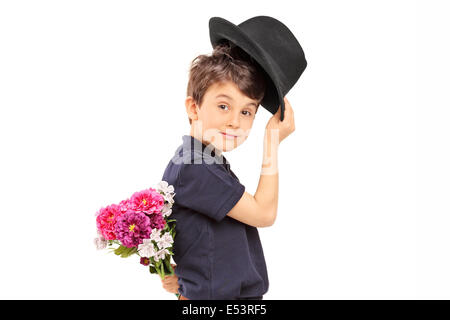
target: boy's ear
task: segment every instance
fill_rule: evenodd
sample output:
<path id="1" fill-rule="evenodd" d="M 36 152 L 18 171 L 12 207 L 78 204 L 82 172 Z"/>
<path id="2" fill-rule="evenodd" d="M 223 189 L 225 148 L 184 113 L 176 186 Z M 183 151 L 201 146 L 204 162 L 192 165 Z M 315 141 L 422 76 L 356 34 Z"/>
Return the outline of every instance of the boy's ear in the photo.
<path id="1" fill-rule="evenodd" d="M 197 104 L 195 102 L 193 98 L 194 97 L 188 96 L 185 101 L 186 111 L 188 115 L 188 117 L 192 120 L 198 120 Z"/>

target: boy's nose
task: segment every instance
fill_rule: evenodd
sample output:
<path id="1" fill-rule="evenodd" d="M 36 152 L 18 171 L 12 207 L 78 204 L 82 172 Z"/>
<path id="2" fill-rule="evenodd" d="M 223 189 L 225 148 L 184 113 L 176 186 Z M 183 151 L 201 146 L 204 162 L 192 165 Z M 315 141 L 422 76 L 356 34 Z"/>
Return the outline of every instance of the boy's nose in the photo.
<path id="1" fill-rule="evenodd" d="M 234 128 L 239 128 L 240 122 L 239 114 L 231 114 L 229 119 L 228 120 L 228 126 L 230 126 Z"/>

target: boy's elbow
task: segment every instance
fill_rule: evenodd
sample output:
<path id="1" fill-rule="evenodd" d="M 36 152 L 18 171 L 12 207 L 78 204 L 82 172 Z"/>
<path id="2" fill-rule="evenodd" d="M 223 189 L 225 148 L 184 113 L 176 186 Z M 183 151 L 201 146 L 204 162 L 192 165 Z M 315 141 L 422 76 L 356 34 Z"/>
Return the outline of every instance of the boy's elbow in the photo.
<path id="1" fill-rule="evenodd" d="M 265 219 L 263 227 L 268 227 L 272 226 L 275 222 L 277 213 L 276 214 L 276 210 L 274 211 L 268 212 L 266 215 L 266 219 Z"/>

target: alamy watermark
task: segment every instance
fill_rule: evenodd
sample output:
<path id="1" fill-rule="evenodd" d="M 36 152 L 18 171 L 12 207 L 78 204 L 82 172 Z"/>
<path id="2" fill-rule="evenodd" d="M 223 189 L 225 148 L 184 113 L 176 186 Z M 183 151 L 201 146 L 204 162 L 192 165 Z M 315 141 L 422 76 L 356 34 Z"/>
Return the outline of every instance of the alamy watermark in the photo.
<path id="1" fill-rule="evenodd" d="M 226 164 L 226 159 L 221 155 L 223 151 L 221 149 L 224 139 L 222 133 L 216 129 L 208 129 L 203 132 L 201 132 L 201 123 L 194 127 L 194 132 L 193 147 L 191 141 L 182 144 L 182 156 L 179 155 L 179 148 L 171 161 L 175 164 L 200 164 L 204 163 L 209 164 Z M 264 140 L 264 154 L 261 174 L 271 175 L 278 173 L 277 158 L 278 154 L 277 150 L 279 143 L 279 129 L 266 129 Z M 225 149 L 231 149 L 243 143 L 249 135 L 250 130 L 237 129 L 239 130 L 233 130 L 233 134 L 238 137 L 235 139 L 225 139 Z M 216 145 L 213 141 L 217 141 Z"/>

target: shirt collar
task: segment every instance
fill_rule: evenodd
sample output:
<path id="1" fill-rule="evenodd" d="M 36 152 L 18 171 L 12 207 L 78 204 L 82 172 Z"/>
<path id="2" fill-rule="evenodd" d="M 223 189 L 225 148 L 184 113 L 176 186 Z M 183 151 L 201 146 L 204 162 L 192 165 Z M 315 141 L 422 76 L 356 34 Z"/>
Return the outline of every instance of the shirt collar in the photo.
<path id="1" fill-rule="evenodd" d="M 198 155 L 202 155 L 204 159 L 206 158 L 211 161 L 213 160 L 216 163 L 224 165 L 229 170 L 229 161 L 225 158 L 220 150 L 214 148 L 213 144 L 206 145 L 202 142 L 196 138 L 190 135 L 183 135 L 182 140 L 183 138 L 183 148 L 186 150 L 191 150 Z"/>

